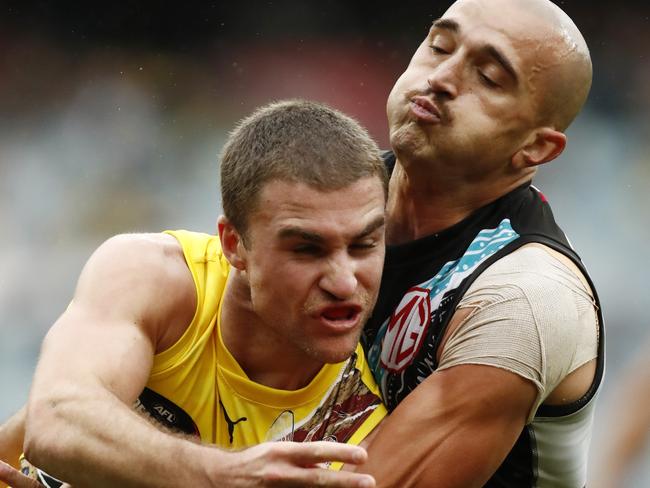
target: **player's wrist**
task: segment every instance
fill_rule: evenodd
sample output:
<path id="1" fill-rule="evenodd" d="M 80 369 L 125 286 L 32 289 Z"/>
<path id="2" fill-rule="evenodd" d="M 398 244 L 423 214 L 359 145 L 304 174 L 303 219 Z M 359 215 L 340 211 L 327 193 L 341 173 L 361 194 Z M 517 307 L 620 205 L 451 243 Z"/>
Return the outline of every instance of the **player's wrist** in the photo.
<path id="1" fill-rule="evenodd" d="M 217 486 L 225 486 L 226 476 L 229 470 L 227 466 L 229 459 L 233 454 L 215 447 L 204 444 L 197 444 L 189 442 L 184 442 L 182 453 L 178 458 L 183 460 L 179 463 L 179 470 L 184 470 L 188 475 L 183 486 L 191 486 L 201 488 L 207 488 Z"/>

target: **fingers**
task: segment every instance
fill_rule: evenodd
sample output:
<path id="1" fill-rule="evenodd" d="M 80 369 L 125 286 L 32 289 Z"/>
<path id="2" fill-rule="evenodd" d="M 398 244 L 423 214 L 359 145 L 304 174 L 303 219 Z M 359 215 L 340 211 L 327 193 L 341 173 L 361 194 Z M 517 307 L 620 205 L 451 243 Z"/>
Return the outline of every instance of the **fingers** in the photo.
<path id="1" fill-rule="evenodd" d="M 376 484 L 374 478 L 370 475 L 344 471 L 335 471 L 319 468 L 301 469 L 289 470 L 286 474 L 287 479 L 281 486 L 303 487 L 307 486 L 311 487 L 332 488 L 375 488 Z"/>
<path id="2" fill-rule="evenodd" d="M 13 488 L 42 488 L 42 486 L 36 481 L 25 476 L 19 471 L 0 460 L 0 480 Z"/>
<path id="3" fill-rule="evenodd" d="M 325 441 L 303 443 L 291 442 L 276 443 L 276 446 L 283 446 L 287 451 L 288 456 L 298 465 L 307 466 L 312 466 L 319 463 L 330 462 L 340 462 L 346 464 L 364 464 L 367 460 L 367 453 L 362 447 L 351 445 Z"/>
<path id="4" fill-rule="evenodd" d="M 324 441 L 306 443 L 284 442 L 275 444 L 275 446 L 284 448 L 290 463 L 294 466 L 303 466 L 303 469 L 292 469 L 285 475 L 294 482 L 296 486 L 311 486 L 333 488 L 375 488 L 375 482 L 371 475 L 342 471 L 336 471 L 321 467 L 324 463 L 339 462 L 346 464 L 363 464 L 367 459 L 367 453 L 362 447 Z"/>
<path id="5" fill-rule="evenodd" d="M 308 442 L 304 443 L 284 442 L 267 442 L 236 452 L 228 452 L 212 449 L 206 451 L 208 467 L 206 472 L 210 480 L 211 486 L 228 486 L 234 488 L 300 488 L 311 487 L 334 488 L 372 488 L 376 486 L 374 478 L 366 474 L 323 468 L 318 464 L 328 462 L 339 462 L 351 464 L 363 463 L 368 457 L 363 448 L 330 442 Z"/>

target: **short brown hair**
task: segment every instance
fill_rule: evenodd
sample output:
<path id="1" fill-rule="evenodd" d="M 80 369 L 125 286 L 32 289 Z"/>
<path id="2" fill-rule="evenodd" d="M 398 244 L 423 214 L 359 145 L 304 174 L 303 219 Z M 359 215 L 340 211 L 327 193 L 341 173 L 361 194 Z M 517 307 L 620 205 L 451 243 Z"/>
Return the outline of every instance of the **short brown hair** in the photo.
<path id="1" fill-rule="evenodd" d="M 249 215 L 256 209 L 260 192 L 265 183 L 275 179 L 305 183 L 319 190 L 327 191 L 341 189 L 364 177 L 376 175 L 381 181 L 387 195 L 387 173 L 377 145 L 365 130 L 353 119 L 323 104 L 300 100 L 289 100 L 269 104 L 258 109 L 239 123 L 227 139 L 221 155 L 221 194 L 225 215 L 243 237 L 246 232 Z"/>

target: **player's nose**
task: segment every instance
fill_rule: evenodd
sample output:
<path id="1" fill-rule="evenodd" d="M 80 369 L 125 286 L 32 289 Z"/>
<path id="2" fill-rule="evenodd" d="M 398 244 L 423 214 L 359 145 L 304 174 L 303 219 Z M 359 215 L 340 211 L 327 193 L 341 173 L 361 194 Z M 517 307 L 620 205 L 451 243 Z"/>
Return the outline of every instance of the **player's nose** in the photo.
<path id="1" fill-rule="evenodd" d="M 325 291 L 339 299 L 345 300 L 351 298 L 354 294 L 357 288 L 358 282 L 356 275 L 356 267 L 354 261 L 346 256 L 338 255 L 329 260 L 323 273 L 319 283 L 320 287 Z"/>

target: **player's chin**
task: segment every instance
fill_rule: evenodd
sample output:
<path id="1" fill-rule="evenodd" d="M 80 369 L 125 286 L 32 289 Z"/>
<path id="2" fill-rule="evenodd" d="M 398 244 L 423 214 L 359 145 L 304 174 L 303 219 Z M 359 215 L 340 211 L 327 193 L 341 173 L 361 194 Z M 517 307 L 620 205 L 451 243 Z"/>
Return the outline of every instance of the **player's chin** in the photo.
<path id="1" fill-rule="evenodd" d="M 359 342 L 360 333 L 354 333 L 344 337 L 339 337 L 325 341 L 317 347 L 314 352 L 316 352 L 319 360 L 325 363 L 335 364 L 345 361 L 354 353 Z"/>
<path id="2" fill-rule="evenodd" d="M 391 146 L 396 153 L 409 155 L 420 152 L 423 146 L 426 146 L 428 138 L 425 130 L 413 120 L 407 120 L 402 124 L 393 128 L 390 134 L 390 142 Z"/>

